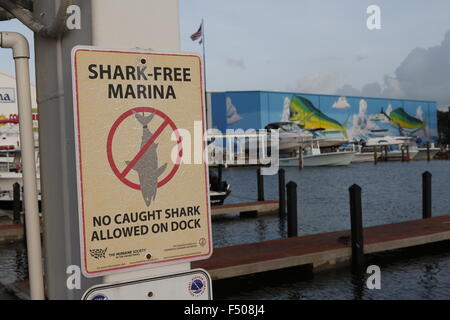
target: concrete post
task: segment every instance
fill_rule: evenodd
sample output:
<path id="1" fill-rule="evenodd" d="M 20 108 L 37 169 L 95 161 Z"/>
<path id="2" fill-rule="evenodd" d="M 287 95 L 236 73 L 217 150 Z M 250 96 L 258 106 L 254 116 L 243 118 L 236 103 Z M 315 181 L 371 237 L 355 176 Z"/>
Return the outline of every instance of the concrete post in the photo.
<path id="1" fill-rule="evenodd" d="M 35 35 L 37 94 L 39 117 L 39 133 L 40 145 L 42 205 L 44 216 L 44 237 L 46 286 L 48 299 L 80 299 L 88 287 L 105 281 L 101 277 L 88 279 L 75 270 L 81 266 L 75 154 L 71 61 L 71 49 L 77 45 L 93 45 L 102 47 L 123 49 L 144 48 L 165 51 L 175 51 L 180 49 L 178 7 L 178 0 L 135 0 L 131 2 L 116 0 L 76 0 L 72 2 L 80 8 L 80 28 L 67 31 L 62 37 L 51 39 Z M 59 6 L 63 1 L 34 1 L 33 16 L 46 25 L 50 25 L 58 10 Z M 80 287 L 74 280 L 81 276 Z M 149 274 L 142 272 L 143 277 Z"/>

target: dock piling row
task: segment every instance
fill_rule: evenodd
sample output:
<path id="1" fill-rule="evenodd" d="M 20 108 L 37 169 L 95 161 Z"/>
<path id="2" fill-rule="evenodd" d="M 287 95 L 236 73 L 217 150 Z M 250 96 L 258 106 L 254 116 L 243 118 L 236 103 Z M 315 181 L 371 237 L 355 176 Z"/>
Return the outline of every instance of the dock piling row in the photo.
<path id="1" fill-rule="evenodd" d="M 356 274 L 362 274 L 364 265 L 364 250 L 363 227 L 362 216 L 361 193 L 361 187 L 355 184 L 349 188 L 350 198 L 350 205 L 351 227 L 351 241 L 352 253 L 351 258 L 352 272 Z"/>
<path id="2" fill-rule="evenodd" d="M 297 201 L 297 183 L 290 181 L 287 185 L 287 219 L 288 237 L 298 237 L 298 230 Z"/>
<path id="3" fill-rule="evenodd" d="M 422 174 L 422 211 L 423 219 L 431 218 L 432 216 L 432 175 L 430 172 L 426 171 Z"/>
<path id="4" fill-rule="evenodd" d="M 20 206 L 21 208 L 20 199 L 20 184 L 16 182 L 16 183 L 13 184 L 13 223 L 15 224 L 19 224 L 21 223 L 20 214 Z"/>
<path id="5" fill-rule="evenodd" d="M 261 168 L 258 168 L 257 173 L 257 193 L 258 191 L 257 197 L 258 201 L 264 201 L 264 179 L 261 173 Z"/>
<path id="6" fill-rule="evenodd" d="M 279 198 L 279 213 L 280 217 L 284 216 L 286 212 L 286 196 L 285 177 L 285 170 L 281 168 L 278 171 L 278 178 Z"/>

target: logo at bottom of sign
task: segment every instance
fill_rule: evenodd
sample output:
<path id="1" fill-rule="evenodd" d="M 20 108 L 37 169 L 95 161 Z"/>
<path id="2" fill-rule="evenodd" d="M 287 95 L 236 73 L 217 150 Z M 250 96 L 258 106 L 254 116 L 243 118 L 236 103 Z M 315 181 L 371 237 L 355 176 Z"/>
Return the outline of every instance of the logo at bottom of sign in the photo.
<path id="1" fill-rule="evenodd" d="M 188 289 L 190 294 L 194 297 L 198 297 L 204 294 L 208 286 L 208 284 L 206 278 L 200 275 L 198 275 L 193 277 L 189 283 Z"/>
<path id="2" fill-rule="evenodd" d="M 212 300 L 212 282 L 208 273 L 202 269 L 196 269 L 174 274 L 168 274 L 150 278 L 140 279 L 119 283 L 103 284 L 94 286 L 87 290 L 83 296 L 83 300 L 186 300 L 190 299 L 201 300 Z"/>

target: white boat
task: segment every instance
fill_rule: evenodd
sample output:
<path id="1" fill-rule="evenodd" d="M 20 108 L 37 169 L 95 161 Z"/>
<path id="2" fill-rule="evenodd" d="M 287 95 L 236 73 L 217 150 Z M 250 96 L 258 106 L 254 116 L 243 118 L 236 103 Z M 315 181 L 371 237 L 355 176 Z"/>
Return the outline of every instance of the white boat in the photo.
<path id="1" fill-rule="evenodd" d="M 357 151 L 345 151 L 329 152 L 325 153 L 321 152 L 320 148 L 319 141 L 316 140 L 311 143 L 309 147 L 305 149 L 303 156 L 303 164 L 305 167 L 328 166 L 348 166 L 352 161 Z M 292 166 L 299 167 L 300 161 L 298 154 L 296 157 L 289 157 L 279 159 L 280 166 L 285 167 Z"/>
<path id="2" fill-rule="evenodd" d="M 345 138 L 340 131 L 335 130 L 331 130 L 315 129 L 317 130 L 312 130 L 314 133 L 316 138 L 321 140 L 320 144 L 321 148 L 336 147 L 338 147 L 344 144 L 348 143 L 348 139 Z"/>
<path id="3" fill-rule="evenodd" d="M 279 149 L 280 153 L 291 153 L 297 151 L 300 147 L 305 145 L 305 142 L 310 141 L 315 136 L 310 132 L 303 129 L 295 123 L 291 122 L 277 122 L 268 124 L 265 128 L 267 130 L 279 130 Z"/>
<path id="4" fill-rule="evenodd" d="M 392 136 L 386 136 L 384 137 L 372 138 L 368 139 L 365 146 L 357 145 L 358 151 L 355 156 L 352 162 L 354 163 L 367 162 L 373 162 L 375 155 L 374 149 L 377 148 L 377 156 L 379 160 L 383 160 L 386 156 L 385 152 L 382 148 L 387 147 L 390 149 L 395 148 L 395 150 L 388 150 L 387 157 L 387 161 L 402 161 L 402 153 L 405 157 L 409 154 L 409 159 L 411 160 L 416 158 L 419 151 L 415 143 L 414 138 L 401 136 L 396 137 Z M 405 149 L 408 145 L 409 150 Z"/>
<path id="5" fill-rule="evenodd" d="M 428 152 L 426 147 L 424 148 L 418 148 L 418 152 L 416 156 L 412 159 L 415 160 L 427 160 L 428 158 Z M 435 147 L 433 143 L 430 146 L 429 150 L 430 154 L 430 159 L 433 159 L 436 154 L 440 151 L 440 148 Z"/>
<path id="6" fill-rule="evenodd" d="M 357 152 L 355 155 L 354 160 L 353 158 L 352 163 L 372 162 L 374 161 L 374 152 Z"/>
<path id="7" fill-rule="evenodd" d="M 13 194 L 13 184 L 18 183 L 23 187 L 23 177 L 21 165 L 21 153 L 20 149 L 15 149 L 13 150 L 1 150 L 0 155 L 0 209 L 11 210 L 12 206 Z M 38 197 L 40 201 L 40 168 L 39 153 L 36 148 L 35 156 L 37 175 L 37 179 Z"/>

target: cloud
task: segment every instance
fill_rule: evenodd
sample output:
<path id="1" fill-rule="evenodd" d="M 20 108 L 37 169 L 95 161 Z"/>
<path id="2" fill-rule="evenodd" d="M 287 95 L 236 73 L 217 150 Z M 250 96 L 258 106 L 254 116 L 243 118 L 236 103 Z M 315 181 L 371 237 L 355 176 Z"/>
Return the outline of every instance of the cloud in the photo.
<path id="1" fill-rule="evenodd" d="M 378 97 L 412 99 L 437 101 L 438 106 L 445 110 L 450 104 L 450 30 L 445 35 L 443 41 L 439 45 L 428 48 L 415 48 L 410 52 L 395 70 L 393 75 L 386 75 L 382 84 L 376 82 L 367 84 L 360 89 L 355 88 L 349 84 L 347 84 L 336 90 L 336 94 L 345 95 L 356 95 Z"/>
<path id="2" fill-rule="evenodd" d="M 333 103 L 332 107 L 336 109 L 345 109 L 349 107 L 350 107 L 350 105 L 347 101 L 346 97 L 344 96 L 340 96 L 337 101 Z"/>
<path id="3" fill-rule="evenodd" d="M 332 93 L 336 88 L 341 78 L 341 74 L 337 72 L 317 72 L 312 74 L 311 74 L 298 81 L 296 86 L 295 91 L 313 93 Z"/>
<path id="4" fill-rule="evenodd" d="M 432 100 L 436 100 L 440 106 L 450 106 L 450 30 L 445 35 L 441 44 L 427 49 L 421 48 L 416 48 L 409 54 L 395 71 L 395 75 L 400 88 L 407 97 L 415 97 L 419 99 Z"/>
<path id="5" fill-rule="evenodd" d="M 281 122 L 285 122 L 289 121 L 290 115 L 290 104 L 291 100 L 289 97 L 285 97 L 284 100 L 283 107 L 283 111 L 280 120 Z"/>
<path id="6" fill-rule="evenodd" d="M 379 83 L 375 82 L 373 83 L 369 83 L 363 86 L 362 89 L 358 89 L 353 87 L 352 86 L 347 84 L 340 88 L 336 91 L 336 94 L 351 96 L 359 96 L 376 97 L 380 97 L 382 94 L 383 89 L 382 88 Z"/>
<path id="7" fill-rule="evenodd" d="M 230 58 L 226 60 L 226 64 L 232 67 L 238 68 L 241 69 L 246 69 L 246 67 L 245 63 L 243 59 L 236 59 Z"/>
<path id="8" fill-rule="evenodd" d="M 416 109 L 416 118 L 423 121 L 424 119 L 424 113 L 421 106 L 419 105 Z"/>
<path id="9" fill-rule="evenodd" d="M 345 85 L 341 87 L 342 88 L 337 89 L 335 93 L 340 95 L 351 96 L 359 96 L 361 95 L 361 91 L 348 84 Z"/>
<path id="10" fill-rule="evenodd" d="M 226 106 L 227 120 L 227 124 L 233 124 L 243 119 L 238 113 L 238 112 L 235 106 L 234 106 L 230 97 L 227 97 L 226 100 Z"/>
<path id="11" fill-rule="evenodd" d="M 367 55 L 359 54 L 355 56 L 355 58 L 357 62 L 360 62 L 369 58 L 368 57 Z"/>

